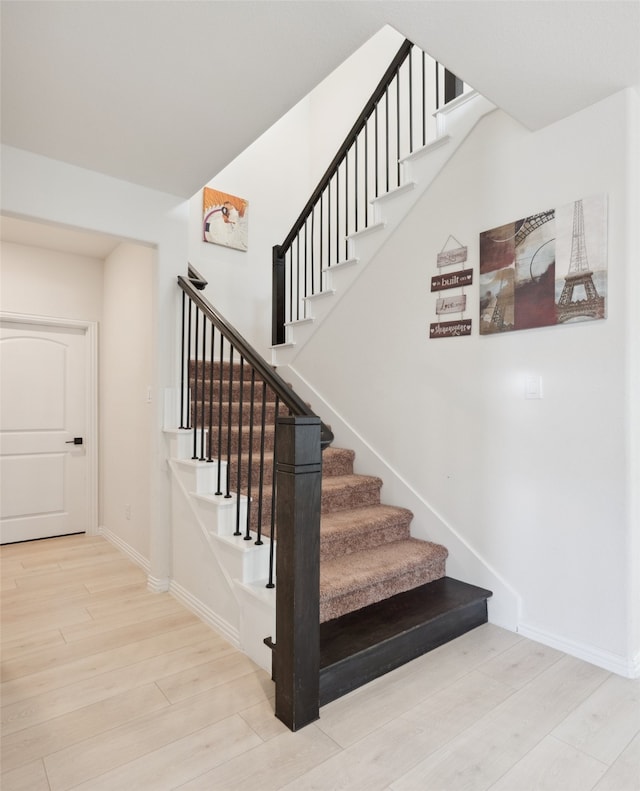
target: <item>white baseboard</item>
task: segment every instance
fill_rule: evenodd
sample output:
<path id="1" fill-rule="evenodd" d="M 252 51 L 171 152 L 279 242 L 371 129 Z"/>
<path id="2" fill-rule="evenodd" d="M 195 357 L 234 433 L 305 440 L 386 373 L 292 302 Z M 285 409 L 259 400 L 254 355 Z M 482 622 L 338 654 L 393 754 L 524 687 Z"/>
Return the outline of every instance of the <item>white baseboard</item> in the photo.
<path id="1" fill-rule="evenodd" d="M 117 535 L 104 526 L 98 527 L 98 534 L 102 536 L 117 548 L 133 562 L 141 568 L 148 576 L 150 569 L 150 565 L 149 560 L 142 555 Z"/>
<path id="2" fill-rule="evenodd" d="M 97 531 L 101 535 L 137 565 L 144 570 L 147 575 L 147 587 L 154 592 L 164 592 L 168 591 L 182 604 L 218 632 L 236 648 L 240 647 L 239 632 L 182 586 L 174 581 L 167 578 L 156 578 L 149 575 L 150 567 L 149 561 L 118 536 L 104 526 L 100 526 Z"/>
<path id="3" fill-rule="evenodd" d="M 550 647 L 604 669 L 617 675 L 628 678 L 640 678 L 640 654 L 634 658 L 628 658 L 592 647 L 536 628 L 520 622 L 517 630 L 522 636 Z"/>
<path id="4" fill-rule="evenodd" d="M 169 592 L 188 609 L 209 625 L 236 648 L 240 648 L 240 638 L 238 630 L 233 627 L 202 602 L 194 596 L 180 584 L 172 580 L 169 585 Z"/>
<path id="5" fill-rule="evenodd" d="M 170 578 L 157 578 L 152 576 L 148 573 L 147 582 L 147 586 L 149 590 L 155 593 L 160 593 L 169 591 L 170 585 Z"/>

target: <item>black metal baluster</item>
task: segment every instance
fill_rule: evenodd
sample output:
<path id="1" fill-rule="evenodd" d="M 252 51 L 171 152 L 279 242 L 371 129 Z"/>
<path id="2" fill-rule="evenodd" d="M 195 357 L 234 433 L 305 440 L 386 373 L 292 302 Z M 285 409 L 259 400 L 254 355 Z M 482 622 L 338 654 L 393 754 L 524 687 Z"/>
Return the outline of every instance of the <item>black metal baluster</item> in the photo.
<path id="1" fill-rule="evenodd" d="M 214 390 L 213 386 L 214 378 L 214 354 L 215 326 L 211 322 L 210 347 L 210 360 L 209 383 L 209 406 L 208 425 L 207 448 L 207 461 L 212 463 L 213 419 L 213 400 Z"/>
<path id="2" fill-rule="evenodd" d="M 256 545 L 263 545 L 262 536 L 262 523 L 263 505 L 264 483 L 265 442 L 266 410 L 267 384 L 263 380 L 262 393 L 261 419 L 260 457 L 259 472 L 258 497 L 257 534 Z M 274 476 L 274 486 L 275 484 L 275 474 Z"/>
<path id="3" fill-rule="evenodd" d="M 347 253 L 348 249 L 349 221 L 349 151 L 347 151 L 344 162 L 345 168 L 345 233 L 344 237 L 345 251 L 345 261 L 348 257 Z"/>
<path id="4" fill-rule="evenodd" d="M 193 396 L 192 400 L 193 410 L 196 419 L 193 420 L 193 447 L 192 460 L 198 459 L 197 450 L 197 418 L 202 416 L 198 414 L 197 403 L 199 363 L 198 358 L 199 334 L 199 309 L 196 305 L 195 318 L 195 330 L 194 347 L 195 351 L 194 374 Z"/>
<path id="5" fill-rule="evenodd" d="M 285 321 L 291 321 L 293 317 L 293 255 L 292 246 L 290 246 L 285 255 L 285 262 L 288 255 L 289 265 L 286 271 L 287 271 L 289 278 L 289 293 L 288 314 Z"/>
<path id="6" fill-rule="evenodd" d="M 308 291 L 308 223 L 305 219 L 304 228 L 304 293 L 304 297 L 308 296 L 309 292 Z"/>
<path id="7" fill-rule="evenodd" d="M 408 88 L 409 92 L 409 149 L 409 154 L 413 152 L 413 74 L 412 57 L 410 54 L 408 63 L 409 71 L 409 84 Z"/>
<path id="8" fill-rule="evenodd" d="M 340 229 L 339 206 L 339 169 L 336 169 L 336 263 L 340 262 L 339 240 L 340 234 L 339 227 Z"/>
<path id="9" fill-rule="evenodd" d="M 276 509 L 276 499 L 277 495 L 276 488 L 276 469 L 277 429 L 274 433 L 273 466 L 273 479 L 272 488 L 271 511 L 270 543 L 269 550 L 269 577 L 266 587 L 270 589 L 275 587 L 274 578 L 274 565 L 275 535 L 276 527 L 275 523 Z M 276 395 L 274 425 L 277 426 L 280 398 Z"/>
<path id="10" fill-rule="evenodd" d="M 385 127 L 386 163 L 386 192 L 389 192 L 389 164 L 390 160 L 389 151 L 389 94 L 388 89 L 385 92 Z"/>
<path id="11" fill-rule="evenodd" d="M 231 498 L 230 488 L 230 484 L 232 444 L 232 416 L 233 394 L 233 366 L 234 348 L 230 343 L 228 382 L 228 397 L 227 420 L 227 462 L 226 489 L 225 498 Z"/>
<path id="12" fill-rule="evenodd" d="M 296 319 L 300 319 L 300 233 L 296 237 L 296 315 Z"/>
<path id="13" fill-rule="evenodd" d="M 364 194 L 365 212 L 364 223 L 365 229 L 369 224 L 369 206 L 368 191 L 369 169 L 369 156 L 368 133 L 368 118 L 364 130 L 364 143 L 365 147 L 364 156 Z"/>
<path id="14" fill-rule="evenodd" d="M 185 334 L 186 308 L 186 292 L 182 291 L 181 333 L 181 372 L 180 395 L 180 429 L 185 429 L 185 349 L 186 345 Z"/>
<path id="15" fill-rule="evenodd" d="M 396 186 L 400 186 L 400 171 L 401 131 L 401 122 L 400 99 L 400 73 L 398 69 L 396 76 Z"/>
<path id="16" fill-rule="evenodd" d="M 423 50 L 421 53 L 422 75 L 422 146 L 426 146 L 426 98 L 427 94 L 426 77 L 426 56 Z"/>
<path id="17" fill-rule="evenodd" d="M 314 206 L 311 212 L 311 293 L 315 295 L 315 258 L 314 253 L 316 245 L 316 207 Z"/>
<path id="18" fill-rule="evenodd" d="M 240 528 L 240 518 L 241 496 L 242 487 L 241 484 L 242 464 L 243 442 L 243 418 L 244 358 L 240 355 L 239 368 L 239 397 L 238 402 L 237 455 L 237 477 L 236 500 L 236 529 L 233 535 L 238 536 L 242 535 Z"/>
<path id="19" fill-rule="evenodd" d="M 216 495 L 222 495 L 222 482 L 221 478 L 222 462 L 222 426 L 223 404 L 223 377 L 224 345 L 224 335 L 220 332 L 219 363 L 219 382 L 218 405 L 218 421 L 217 444 L 217 486 Z"/>
<path id="20" fill-rule="evenodd" d="M 187 424 L 184 428 L 191 429 L 191 373 L 192 369 L 191 358 L 191 344 L 192 322 L 192 301 L 189 297 L 188 312 L 187 343 L 187 359 L 186 363 L 187 367 L 188 396 L 187 401 L 187 407 L 188 411 L 187 420 Z"/>
<path id="21" fill-rule="evenodd" d="M 354 230 L 357 232 L 359 228 L 358 209 L 358 196 L 359 190 L 358 167 L 358 137 L 356 137 L 354 155 L 355 155 L 354 162 L 354 177 L 355 199 L 355 211 L 354 209 L 355 223 Z"/>
<path id="22" fill-rule="evenodd" d="M 206 324 L 207 318 L 204 312 L 202 314 L 202 361 L 201 380 L 200 417 L 200 454 L 199 461 L 205 461 L 205 406 L 205 391 L 206 377 L 205 373 L 206 369 Z"/>
<path id="23" fill-rule="evenodd" d="M 331 249 L 332 245 L 331 232 L 331 222 L 332 218 L 331 205 L 331 182 L 330 180 L 327 189 L 327 267 L 331 267 Z"/>
<path id="24" fill-rule="evenodd" d="M 319 249 L 319 291 L 323 291 L 323 280 L 322 275 L 323 265 L 323 254 L 324 232 L 324 191 L 320 197 L 320 223 L 319 242 L 320 240 Z"/>
<path id="25" fill-rule="evenodd" d="M 255 404 L 255 379 L 256 373 L 254 367 L 251 370 L 249 415 L 249 437 L 248 456 L 247 479 L 247 501 L 246 532 L 243 540 L 250 540 L 251 509 L 252 505 L 252 483 L 253 461 L 254 414 Z"/>
<path id="26" fill-rule="evenodd" d="M 375 197 L 378 197 L 379 193 L 379 143 L 378 112 L 378 104 L 376 104 L 374 116 L 375 122 L 374 128 L 375 136 L 374 134 L 375 142 Z"/>

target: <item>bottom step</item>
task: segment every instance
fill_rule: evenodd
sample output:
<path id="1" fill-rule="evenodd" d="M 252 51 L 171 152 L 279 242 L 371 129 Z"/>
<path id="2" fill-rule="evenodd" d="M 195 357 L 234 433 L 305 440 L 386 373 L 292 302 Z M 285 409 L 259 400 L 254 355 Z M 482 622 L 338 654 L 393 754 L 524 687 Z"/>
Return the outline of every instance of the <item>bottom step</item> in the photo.
<path id="1" fill-rule="evenodd" d="M 487 599 L 492 595 L 490 591 L 445 577 L 324 623 L 320 624 L 320 707 L 449 641 L 487 622 Z"/>

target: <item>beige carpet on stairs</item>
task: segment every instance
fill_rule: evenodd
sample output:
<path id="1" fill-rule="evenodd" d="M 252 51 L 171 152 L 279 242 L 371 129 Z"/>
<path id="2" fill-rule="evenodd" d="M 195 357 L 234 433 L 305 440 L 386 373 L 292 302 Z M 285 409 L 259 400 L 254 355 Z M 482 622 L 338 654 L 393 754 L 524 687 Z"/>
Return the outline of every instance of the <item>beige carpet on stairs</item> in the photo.
<path id="1" fill-rule="evenodd" d="M 322 497 L 321 512 L 320 621 L 324 622 L 445 576 L 446 547 L 411 537 L 410 526 L 412 515 L 407 509 L 380 503 L 381 478 L 355 474 L 353 468 L 355 455 L 352 450 L 330 447 L 323 452 Z M 241 443 L 240 472 L 241 485 L 246 487 L 249 465 L 249 444 L 252 448 L 252 468 L 257 462 L 261 440 L 260 431 L 249 432 L 247 402 L 243 406 L 243 429 L 239 433 L 236 424 L 240 410 L 237 401 L 240 390 L 236 374 L 232 391 L 235 400 L 232 409 L 231 446 L 234 453 Z M 201 413 L 207 424 L 211 415 L 213 428 L 212 449 L 217 449 L 218 419 L 218 405 L 214 402 L 210 410 L 206 402 L 200 407 L 192 407 L 198 426 Z M 274 434 L 272 428 L 266 430 L 264 439 L 265 457 L 264 482 L 271 482 L 273 474 L 272 454 Z M 229 435 L 226 419 L 228 387 L 224 392 L 222 439 L 225 452 Z M 269 524 L 271 505 L 270 496 L 263 499 L 262 510 L 263 524 Z M 254 408 L 254 418 L 258 421 L 262 411 L 260 386 L 255 385 L 253 394 L 259 399 Z M 232 491 L 237 480 L 237 461 L 231 462 Z M 264 409 L 270 418 L 274 413 L 274 404 L 268 399 Z M 254 528 L 258 510 L 252 502 L 251 523 Z M 249 383 L 244 380 L 244 400 L 249 398 Z M 255 468 L 251 478 L 254 486 L 259 478 Z M 218 372 L 214 376 L 214 388 L 218 387 Z M 195 389 L 200 397 L 202 389 L 199 383 Z M 205 399 L 210 386 L 205 380 Z M 263 528 L 264 536 L 269 533 L 268 528 Z"/>

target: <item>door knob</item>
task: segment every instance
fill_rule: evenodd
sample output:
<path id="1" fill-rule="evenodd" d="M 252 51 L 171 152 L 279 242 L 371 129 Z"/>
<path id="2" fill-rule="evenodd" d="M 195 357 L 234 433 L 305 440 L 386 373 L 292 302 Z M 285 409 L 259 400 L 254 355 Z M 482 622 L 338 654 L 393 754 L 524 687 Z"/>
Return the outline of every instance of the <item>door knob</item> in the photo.
<path id="1" fill-rule="evenodd" d="M 83 438 L 81 437 L 74 437 L 73 440 L 67 441 L 66 440 L 65 444 L 83 445 Z"/>

